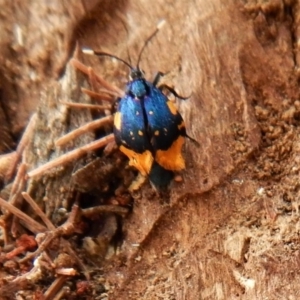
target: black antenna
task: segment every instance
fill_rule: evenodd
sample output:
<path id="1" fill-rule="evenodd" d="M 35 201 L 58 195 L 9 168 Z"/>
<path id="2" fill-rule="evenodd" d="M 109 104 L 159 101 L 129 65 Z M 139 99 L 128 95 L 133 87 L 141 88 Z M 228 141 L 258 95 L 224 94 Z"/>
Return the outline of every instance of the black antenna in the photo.
<path id="1" fill-rule="evenodd" d="M 83 48 L 82 51 L 83 53 L 91 55 L 101 56 L 105 56 L 109 57 L 114 58 L 122 62 L 131 69 L 132 72 L 135 68 L 132 67 L 131 64 L 120 58 L 116 56 L 106 52 L 99 51 L 95 51 L 89 48 Z M 139 69 L 139 65 L 141 58 L 142 54 L 145 48 L 149 42 L 157 33 L 164 25 L 167 22 L 164 20 L 162 20 L 157 26 L 155 31 L 148 37 L 143 46 L 139 54 L 137 64 L 137 70 L 141 70 Z"/>
<path id="2" fill-rule="evenodd" d="M 132 70 L 134 69 L 129 63 L 122 59 L 116 56 L 109 53 L 104 52 L 100 51 L 95 51 L 91 49 L 87 48 L 83 48 L 82 51 L 83 53 L 91 55 L 101 56 L 105 56 L 109 57 L 114 58 L 122 62 Z"/>
<path id="3" fill-rule="evenodd" d="M 148 37 L 143 46 L 139 54 L 137 64 L 137 68 L 139 71 L 139 65 L 141 58 L 143 52 L 149 42 L 157 33 L 165 24 L 167 22 L 164 20 L 162 20 L 157 26 L 155 31 Z"/>

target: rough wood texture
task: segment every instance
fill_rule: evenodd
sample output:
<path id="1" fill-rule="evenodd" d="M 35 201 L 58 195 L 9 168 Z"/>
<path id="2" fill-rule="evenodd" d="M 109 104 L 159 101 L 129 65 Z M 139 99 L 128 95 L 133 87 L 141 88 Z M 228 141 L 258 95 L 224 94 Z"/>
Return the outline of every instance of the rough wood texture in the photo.
<path id="1" fill-rule="evenodd" d="M 299 292 L 299 231 L 299 115 L 300 109 L 298 80 L 299 56 L 297 43 L 299 36 L 299 5 L 294 1 L 182 1 L 102 1 L 86 10 L 78 9 L 77 2 L 70 2 L 66 9 L 57 4 L 51 26 L 61 26 L 59 30 L 39 31 L 45 43 L 38 44 L 45 60 L 34 54 L 29 30 L 24 30 L 24 48 L 32 49 L 23 56 L 36 68 L 40 84 L 32 83 L 32 78 L 25 79 L 12 67 L 2 67 L 1 75 L 10 78 L 17 73 L 21 78 L 13 83 L 18 86 L 19 92 L 11 98 L 14 105 L 19 105 L 23 117 L 18 116 L 8 119 L 14 124 L 23 124 L 25 107 L 31 112 L 38 100 L 32 96 L 40 93 L 42 84 L 47 86 L 46 78 L 55 77 L 55 70 L 60 70 L 75 40 L 94 49 L 103 49 L 127 59 L 129 53 L 134 63 L 144 41 L 160 19 L 165 19 L 167 24 L 149 45 L 143 56 L 141 65 L 150 79 L 156 71 L 171 72 L 165 80 L 184 95 L 193 94 L 189 100 L 179 103 L 189 134 L 201 144 L 199 148 L 187 140 L 186 147 L 187 170 L 183 172 L 184 182 L 173 184 L 170 203 L 163 203 L 154 197 L 143 196 L 135 201 L 132 213 L 123 223 L 124 239 L 120 253 L 104 263 L 103 270 L 107 282 L 106 287 L 112 299 L 297 299 Z M 106 59 L 100 62 L 97 58 L 86 58 L 86 63 L 95 66 L 96 71 L 120 87 L 124 86 L 126 70 L 118 63 Z M 23 3 L 21 10 L 24 17 L 29 10 L 43 29 L 43 10 L 48 17 L 48 7 L 36 11 Z M 1 55 L 15 66 L 21 62 L 1 49 Z M 64 43 L 58 45 L 55 39 L 61 39 L 62 34 L 65 38 Z M 13 41 L 8 39 L 5 45 L 13 45 Z M 27 100 L 36 99 L 29 107 Z M 8 85 L 8 94 L 15 91 Z M 69 20 L 62 25 L 61 17 Z M 14 22 L 6 21 L 13 29 Z"/>
<path id="2" fill-rule="evenodd" d="M 26 163 L 33 169 L 50 161 L 73 149 L 84 145 L 94 140 L 94 133 L 86 134 L 62 147 L 56 147 L 55 143 L 58 138 L 92 120 L 90 110 L 84 110 L 73 109 L 59 102 L 63 101 L 84 103 L 89 102 L 89 98 L 80 89 L 84 83 L 84 76 L 78 72 L 76 72 L 72 66 L 68 65 L 64 75 L 59 81 L 47 84 L 47 88 L 42 92 L 37 113 L 37 120 L 33 139 L 30 145 L 26 150 L 25 159 Z M 77 160 L 71 164 L 56 169 L 47 173 L 48 175 L 41 179 L 33 178 L 28 181 L 28 191 L 34 199 L 44 206 L 44 210 L 50 219 L 55 220 L 57 212 L 60 208 L 70 209 L 71 204 L 68 200 L 72 194 L 72 181 L 71 176 L 73 171 L 82 166 L 81 160 Z"/>

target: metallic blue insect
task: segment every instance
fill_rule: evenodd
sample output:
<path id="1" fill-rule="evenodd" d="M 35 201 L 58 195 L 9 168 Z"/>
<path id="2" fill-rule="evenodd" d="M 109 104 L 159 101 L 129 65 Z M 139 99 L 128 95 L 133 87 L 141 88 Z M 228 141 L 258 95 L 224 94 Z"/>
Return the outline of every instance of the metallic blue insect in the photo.
<path id="1" fill-rule="evenodd" d="M 165 85 L 157 86 L 160 78 L 163 74 L 159 72 L 152 83 L 146 80 L 143 73 L 139 67 L 139 63 L 144 49 L 153 36 L 159 31 L 158 27 L 155 32 L 147 39 L 139 54 L 137 67 L 133 68 L 129 63 L 113 55 L 103 52 L 94 52 L 95 55 L 112 57 L 117 59 L 129 67 L 131 71 L 130 76 L 130 80 L 127 84 L 125 94 L 119 101 L 117 110 L 114 117 L 114 133 L 116 142 L 121 150 L 129 159 L 129 164 L 134 167 L 144 176 L 148 176 L 152 182 L 156 187 L 161 188 L 168 186 L 173 177 L 173 172 L 181 170 L 185 168 L 185 162 L 181 152 L 184 141 L 187 136 L 184 121 L 174 105 L 166 96 L 162 91 L 162 88 L 166 88 L 177 97 L 181 99 L 188 99 L 178 95 L 173 89 Z"/>

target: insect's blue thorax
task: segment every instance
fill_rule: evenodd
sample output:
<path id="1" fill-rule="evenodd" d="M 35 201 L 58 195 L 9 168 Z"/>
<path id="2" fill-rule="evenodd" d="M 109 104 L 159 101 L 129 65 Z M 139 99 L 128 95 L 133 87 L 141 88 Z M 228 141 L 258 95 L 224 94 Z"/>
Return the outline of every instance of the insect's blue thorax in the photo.
<path id="1" fill-rule="evenodd" d="M 126 93 L 136 98 L 141 98 L 149 94 L 150 83 L 148 82 L 143 78 L 138 78 L 140 79 L 135 79 L 129 82 L 127 85 Z"/>

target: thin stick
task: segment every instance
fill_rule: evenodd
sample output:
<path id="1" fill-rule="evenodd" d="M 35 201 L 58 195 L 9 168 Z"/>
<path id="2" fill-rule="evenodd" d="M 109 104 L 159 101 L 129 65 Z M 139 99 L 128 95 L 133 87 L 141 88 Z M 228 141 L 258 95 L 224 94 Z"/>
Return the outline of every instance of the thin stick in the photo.
<path id="1" fill-rule="evenodd" d="M 81 88 L 81 91 L 86 94 L 92 98 L 97 99 L 95 100 L 104 101 L 102 100 L 112 102 L 114 101 L 114 98 L 111 97 L 113 96 L 110 96 L 98 93 L 99 92 L 95 92 L 91 90 L 83 88 Z M 112 93 L 114 94 L 113 91 Z M 116 96 L 119 97 L 121 96 Z M 103 93 L 103 90 L 102 91 Z"/>
<path id="2" fill-rule="evenodd" d="M 83 64 L 78 60 L 74 58 L 73 57 L 70 61 L 71 64 L 76 68 L 85 74 L 89 76 L 90 76 L 91 73 L 94 73 L 96 81 L 102 86 L 106 88 L 108 90 L 113 91 L 119 94 L 119 95 L 123 95 L 124 93 L 122 90 L 115 86 L 109 83 L 101 77 L 93 72 L 91 67 L 88 67 Z"/>
<path id="3" fill-rule="evenodd" d="M 62 287 L 65 282 L 69 279 L 67 276 L 59 276 L 51 285 L 48 289 L 44 294 L 44 300 L 46 300 L 53 299 L 54 297 Z"/>
<path id="4" fill-rule="evenodd" d="M 21 193 L 23 197 L 33 209 L 36 213 L 42 220 L 49 230 L 54 230 L 55 228 L 55 227 L 46 215 L 37 204 L 31 197 L 27 192 L 23 192 Z"/>
<path id="5" fill-rule="evenodd" d="M 75 108 L 81 109 L 82 108 L 102 110 L 110 109 L 112 107 L 109 105 L 100 105 L 90 104 L 78 103 L 74 103 L 61 101 L 60 103 L 66 105 L 70 107 Z"/>
<path id="6" fill-rule="evenodd" d="M 31 231 L 36 234 L 38 233 L 47 231 L 47 228 L 36 221 L 23 212 L 6 201 L 0 197 L 0 206 L 6 209 L 11 213 L 18 217 L 19 219 L 24 221 L 25 224 L 24 225 Z"/>
<path id="7" fill-rule="evenodd" d="M 77 264 L 84 274 L 87 280 L 90 280 L 90 277 L 89 272 L 84 264 L 72 248 L 69 242 L 63 238 L 61 239 L 61 243 L 66 250 L 66 252 L 70 255 L 75 259 Z"/>
<path id="8" fill-rule="evenodd" d="M 79 209 L 77 205 L 73 205 L 72 210 L 67 221 L 64 224 L 57 228 L 48 232 L 47 233 L 44 240 L 41 242 L 38 248 L 35 252 L 31 252 L 26 255 L 25 257 L 20 260 L 19 259 L 19 263 L 23 263 L 36 257 L 41 253 L 47 249 L 48 245 L 52 242 L 54 238 L 60 237 L 63 235 L 68 235 L 74 232 L 74 225 L 75 219 Z"/>
<path id="9" fill-rule="evenodd" d="M 113 98 L 119 97 L 124 95 L 124 91 L 123 90 L 121 96 L 120 93 L 115 92 L 105 89 L 98 89 L 98 91 L 97 89 L 98 93 L 105 93 L 109 95 L 115 97 Z M 96 76 L 98 76 L 97 74 Z M 83 87 L 82 89 L 84 89 Z"/>
<path id="10" fill-rule="evenodd" d="M 46 171 L 53 168 L 60 166 L 62 166 L 76 159 L 78 159 L 83 156 L 87 153 L 89 152 L 100 148 L 115 140 L 114 139 L 114 135 L 110 134 L 101 139 L 97 140 L 79 148 L 75 149 L 74 150 L 63 155 L 47 163 L 31 171 L 27 174 L 30 177 L 34 177 L 42 174 Z"/>
<path id="11" fill-rule="evenodd" d="M 20 184 L 21 184 L 21 180 L 25 178 L 26 173 L 27 169 L 27 165 L 24 163 L 22 163 L 19 167 L 11 189 L 10 198 L 10 203 L 13 196 L 14 196 L 19 188 Z M 13 204 L 12 202 L 11 204 Z"/>
<path id="12" fill-rule="evenodd" d="M 56 269 L 55 270 L 56 274 L 60 275 L 69 276 L 73 276 L 77 275 L 77 271 L 73 268 L 58 268 Z"/>
<path id="13" fill-rule="evenodd" d="M 24 149 L 27 145 L 28 143 L 31 139 L 33 132 L 33 130 L 35 126 L 37 119 L 37 115 L 38 114 L 34 113 L 31 118 L 25 130 L 19 143 L 16 151 L 19 153 L 22 153 Z"/>
<path id="14" fill-rule="evenodd" d="M 57 140 L 55 143 L 56 146 L 61 146 L 74 139 L 79 136 L 83 134 L 91 131 L 95 129 L 99 128 L 104 125 L 110 122 L 112 122 L 113 118 L 112 116 L 108 116 L 97 120 L 92 121 L 70 132 Z"/>
<path id="15" fill-rule="evenodd" d="M 25 189 L 27 165 L 23 163 L 22 162 L 19 168 L 15 179 L 13 185 L 8 202 L 14 207 L 18 207 L 21 205 L 22 201 L 21 192 Z M 11 215 L 11 211 L 6 211 L 2 217 L 2 218 L 5 223 L 9 219 Z M 12 234 L 14 231 L 12 228 L 11 230 Z"/>
<path id="16" fill-rule="evenodd" d="M 26 128 L 18 145 L 16 151 L 17 155 L 14 162 L 13 162 L 11 166 L 8 170 L 5 177 L 7 181 L 10 181 L 15 171 L 16 167 L 19 162 L 23 152 L 25 148 L 28 144 L 32 137 L 33 131 L 36 123 L 37 117 L 37 113 L 33 114 Z"/>
<path id="17" fill-rule="evenodd" d="M 63 286 L 60 290 L 59 293 L 58 291 L 54 298 L 52 298 L 52 300 L 56 300 L 67 299 L 65 298 L 66 294 L 69 294 L 70 289 L 71 288 L 67 286 Z"/>
<path id="18" fill-rule="evenodd" d="M 98 206 L 84 209 L 81 210 L 82 215 L 86 217 L 89 217 L 96 214 L 105 213 L 110 212 L 118 214 L 123 215 L 127 214 L 129 211 L 129 209 L 124 207 L 112 205 L 102 205 Z"/>

